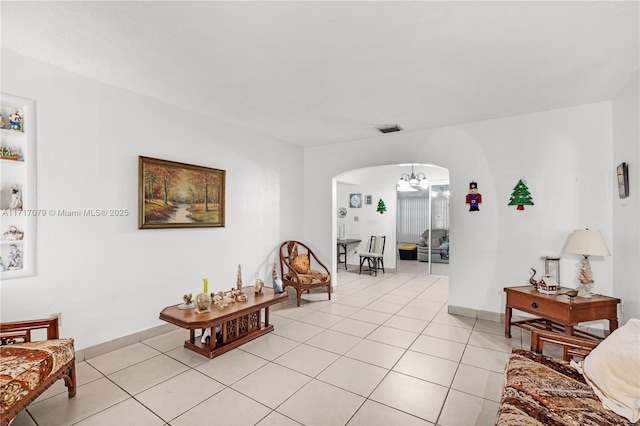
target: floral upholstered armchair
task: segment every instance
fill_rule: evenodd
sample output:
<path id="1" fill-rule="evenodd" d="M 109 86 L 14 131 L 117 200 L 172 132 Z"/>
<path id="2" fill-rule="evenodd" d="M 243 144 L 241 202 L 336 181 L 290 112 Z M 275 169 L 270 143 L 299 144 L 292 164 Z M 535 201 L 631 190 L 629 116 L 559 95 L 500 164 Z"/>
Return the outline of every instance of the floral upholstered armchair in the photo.
<path id="1" fill-rule="evenodd" d="M 284 289 L 289 286 L 296 290 L 297 300 L 297 306 L 300 306 L 302 292 L 307 291 L 307 293 L 313 288 L 321 288 L 326 287 L 329 301 L 331 298 L 331 275 L 328 269 L 324 264 L 307 245 L 297 241 L 284 241 L 280 247 L 280 266 Z"/>

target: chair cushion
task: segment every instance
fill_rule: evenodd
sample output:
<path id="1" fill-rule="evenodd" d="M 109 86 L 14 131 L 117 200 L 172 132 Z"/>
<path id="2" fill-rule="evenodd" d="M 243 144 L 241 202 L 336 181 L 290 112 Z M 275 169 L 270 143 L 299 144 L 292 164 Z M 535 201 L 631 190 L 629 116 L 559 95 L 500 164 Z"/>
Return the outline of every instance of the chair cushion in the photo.
<path id="1" fill-rule="evenodd" d="M 310 270 L 307 274 L 303 274 L 299 273 L 297 281 L 300 284 L 304 284 L 308 285 L 325 283 L 329 281 L 329 276 L 323 274 L 318 271 Z M 287 280 L 293 281 L 297 278 L 292 274 L 286 274 L 285 276 Z"/>
<path id="2" fill-rule="evenodd" d="M 630 319 L 625 325 L 615 330 L 603 341 L 582 361 L 576 366 L 584 375 L 587 382 L 602 401 L 604 406 L 634 422 L 640 421 L 640 319 Z"/>
<path id="3" fill-rule="evenodd" d="M 300 274 L 305 274 L 309 273 L 310 267 L 310 263 L 309 258 L 307 254 L 300 254 L 291 261 L 291 265 L 294 270 Z"/>
<path id="4" fill-rule="evenodd" d="M 0 347 L 0 413 L 6 413 L 10 407 L 27 396 L 43 382 L 56 373 L 75 357 L 74 348 L 74 339 L 58 339 L 1 346 Z"/>

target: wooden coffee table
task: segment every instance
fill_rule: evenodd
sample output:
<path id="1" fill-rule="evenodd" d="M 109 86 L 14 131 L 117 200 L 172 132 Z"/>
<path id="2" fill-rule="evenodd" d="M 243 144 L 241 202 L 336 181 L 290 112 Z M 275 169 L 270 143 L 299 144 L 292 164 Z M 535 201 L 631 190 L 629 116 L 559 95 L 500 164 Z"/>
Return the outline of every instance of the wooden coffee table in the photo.
<path id="1" fill-rule="evenodd" d="M 605 320 L 609 320 L 609 331 L 615 330 L 618 326 L 617 309 L 620 299 L 601 295 L 594 295 L 590 298 L 575 297 L 572 301 L 567 295 L 546 295 L 539 292 L 532 286 L 525 286 L 521 287 L 510 287 L 504 288 L 506 295 L 505 318 L 505 336 L 511 338 L 511 325 L 529 330 L 533 328 L 544 329 L 561 333 L 596 339 L 601 339 L 601 337 L 576 329 L 575 326 L 582 322 Z M 537 318 L 518 321 L 512 321 L 512 309 L 518 310 L 541 317 Z M 559 293 L 567 289 L 562 288 Z"/>
<path id="2" fill-rule="evenodd" d="M 288 298 L 288 292 L 274 293 L 273 289 L 263 288 L 262 293 L 255 294 L 253 287 L 246 287 L 245 291 L 248 297 L 248 301 L 232 303 L 221 310 L 215 305 L 211 305 L 211 312 L 199 314 L 193 309 L 185 310 L 179 309 L 177 305 L 166 307 L 160 313 L 160 319 L 186 329 L 190 330 L 190 337 L 185 342 L 184 347 L 209 358 L 218 356 L 247 342 L 274 330 L 273 324 L 269 324 L 269 306 L 282 302 Z M 200 338 L 196 339 L 195 331 L 199 329 L 203 330 L 212 326 L 212 337 L 204 344 L 200 342 Z M 216 326 L 221 326 L 221 337 L 217 340 L 215 330 Z M 264 324 L 262 320 L 262 310 L 264 310 Z"/>

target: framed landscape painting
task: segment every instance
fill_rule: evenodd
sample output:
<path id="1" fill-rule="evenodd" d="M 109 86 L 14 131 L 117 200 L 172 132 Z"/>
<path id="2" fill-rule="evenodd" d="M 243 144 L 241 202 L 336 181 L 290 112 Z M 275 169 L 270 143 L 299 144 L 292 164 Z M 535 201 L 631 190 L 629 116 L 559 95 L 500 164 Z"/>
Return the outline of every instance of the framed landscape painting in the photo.
<path id="1" fill-rule="evenodd" d="M 217 169 L 139 156 L 139 217 L 138 223 L 139 229 L 216 227 L 224 227 L 225 209 L 225 171 Z"/>

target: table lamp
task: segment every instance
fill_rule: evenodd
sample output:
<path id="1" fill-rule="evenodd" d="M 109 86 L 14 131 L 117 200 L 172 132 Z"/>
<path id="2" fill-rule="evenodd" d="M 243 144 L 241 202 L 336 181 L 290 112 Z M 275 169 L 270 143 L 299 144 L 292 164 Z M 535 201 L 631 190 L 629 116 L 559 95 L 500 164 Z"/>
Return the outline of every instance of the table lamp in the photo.
<path id="1" fill-rule="evenodd" d="M 579 290 L 578 297 L 591 297 L 591 290 L 594 284 L 590 264 L 588 258 L 591 255 L 604 256 L 610 256 L 611 254 L 600 231 L 586 229 L 584 230 L 574 230 L 570 236 L 564 251 L 568 253 L 583 255 L 580 271 L 578 278 L 579 282 L 577 289 Z"/>

